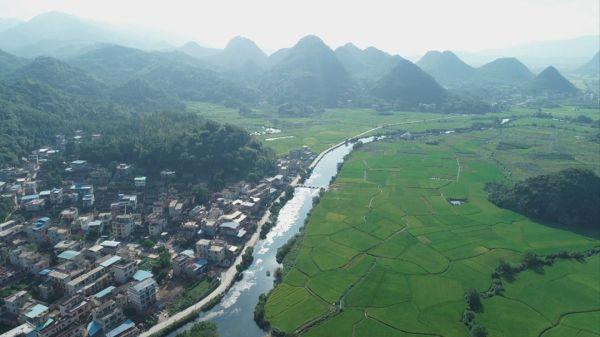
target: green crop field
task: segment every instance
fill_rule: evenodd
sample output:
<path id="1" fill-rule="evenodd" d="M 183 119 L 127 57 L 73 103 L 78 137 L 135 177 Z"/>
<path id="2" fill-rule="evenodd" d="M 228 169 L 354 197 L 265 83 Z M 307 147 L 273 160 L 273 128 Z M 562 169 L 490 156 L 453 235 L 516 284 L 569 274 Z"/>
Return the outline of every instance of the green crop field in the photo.
<path id="1" fill-rule="evenodd" d="M 530 117 L 523 112 L 501 128 L 428 136 L 409 141 L 387 140 L 365 145 L 350 156 L 334 183 L 313 210 L 299 245 L 294 264 L 268 298 L 264 314 L 274 328 L 313 337 L 346 336 L 360 337 L 393 336 L 468 336 L 467 330 L 460 320 L 465 307 L 464 293 L 470 288 L 485 292 L 490 285 L 492 272 L 501 261 L 520 262 L 525 251 L 547 254 L 561 250 L 580 251 L 600 245 L 599 233 L 581 233 L 538 223 L 516 213 L 496 207 L 488 201 L 484 189 L 486 182 L 515 180 L 576 165 L 599 171 L 598 146 L 587 137 L 598 132 L 592 126 Z M 494 336 L 575 336 L 598 336 L 600 303 L 600 258 L 594 257 L 583 262 L 561 261 L 539 273 L 529 271 L 519 274 L 512 283 L 507 283 L 505 295 L 483 300 L 484 310 L 476 318 Z M 433 128 L 415 124 L 406 129 L 417 131 Z M 449 200 L 464 200 L 462 205 L 452 206 Z M 449 121 L 447 129 L 461 127 Z M 473 119 L 461 123 L 470 125 Z"/>
<path id="2" fill-rule="evenodd" d="M 515 281 L 505 283 L 506 290 L 503 295 L 484 300 L 485 311 L 479 315 L 479 319 L 488 329 L 491 336 L 538 336 L 542 330 L 541 336 L 591 336 L 600 334 L 600 257 L 596 255 L 588 259 L 584 263 L 571 260 L 561 261 L 541 271 L 527 271 L 519 274 Z M 514 311 L 519 311 L 518 324 L 514 324 L 515 316 Z"/>
<path id="3" fill-rule="evenodd" d="M 314 151 L 319 152 L 346 139 L 379 125 L 445 117 L 449 115 L 418 112 L 394 112 L 381 114 L 369 109 L 328 109 L 318 115 L 312 115 L 304 117 L 289 117 L 270 111 L 264 111 L 259 109 L 250 115 L 241 115 L 238 110 L 207 103 L 191 102 L 188 106 L 188 110 L 199 114 L 208 119 L 240 126 L 251 132 L 260 132 L 267 128 L 274 128 L 280 130 L 280 133 L 258 135 L 259 139 L 263 140 L 267 146 L 271 147 L 279 154 L 286 154 L 292 149 L 299 148 L 305 145 L 310 147 Z"/>

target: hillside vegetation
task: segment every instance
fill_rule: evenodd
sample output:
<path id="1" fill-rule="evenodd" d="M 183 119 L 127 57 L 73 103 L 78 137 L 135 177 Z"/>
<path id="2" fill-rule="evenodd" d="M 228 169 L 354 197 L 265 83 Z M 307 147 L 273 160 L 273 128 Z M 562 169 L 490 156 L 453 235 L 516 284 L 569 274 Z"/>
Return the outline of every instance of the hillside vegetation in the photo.
<path id="1" fill-rule="evenodd" d="M 489 199 L 498 206 L 512 210 L 533 218 L 569 227 L 577 226 L 593 227 L 600 230 L 600 207 L 600 178 L 593 172 L 585 169 L 571 168 L 556 173 L 541 175 L 526 179 L 511 186 L 496 184 L 488 185 Z"/>

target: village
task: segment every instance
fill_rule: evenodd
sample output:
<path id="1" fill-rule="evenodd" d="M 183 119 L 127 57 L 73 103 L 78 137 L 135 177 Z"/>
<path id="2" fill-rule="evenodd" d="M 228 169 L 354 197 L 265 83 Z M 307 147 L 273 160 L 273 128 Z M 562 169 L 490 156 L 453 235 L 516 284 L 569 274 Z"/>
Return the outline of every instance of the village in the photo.
<path id="1" fill-rule="evenodd" d="M 111 337 L 135 336 L 159 321 L 198 301 L 218 285 L 220 274 L 229 267 L 243 251 L 244 244 L 257 230 L 257 223 L 266 213 L 273 202 L 296 177 L 305 173 L 317 155 L 306 147 L 293 151 L 278 160 L 276 174 L 253 183 L 242 181 L 231 183 L 217 192 L 191 185 L 188 177 L 180 177 L 176 170 L 162 170 L 158 176 L 140 176 L 135 166 L 127 163 L 118 163 L 111 167 L 105 167 L 77 158 L 69 158 L 59 178 L 49 179 L 48 168 L 54 157 L 61 155 L 69 142 L 75 142 L 84 137 L 100 137 L 79 131 L 73 136 L 56 136 L 55 143 L 34 151 L 26 158 L 22 158 L 23 166 L 0 169 L 0 192 L 3 202 L 8 202 L 15 210 L 5 219 L 0 219 L 0 280 L 0 326 L 4 336 L 74 337 L 78 336 Z"/>

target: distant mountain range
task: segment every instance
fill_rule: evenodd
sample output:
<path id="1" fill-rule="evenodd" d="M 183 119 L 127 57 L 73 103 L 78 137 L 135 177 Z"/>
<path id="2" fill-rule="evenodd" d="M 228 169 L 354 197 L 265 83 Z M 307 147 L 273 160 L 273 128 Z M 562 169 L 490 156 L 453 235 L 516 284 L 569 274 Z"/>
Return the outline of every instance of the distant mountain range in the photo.
<path id="1" fill-rule="evenodd" d="M 589 60 L 590 56 L 597 52 L 600 46 L 600 35 L 593 35 L 591 36 L 584 36 L 570 39 L 543 41 L 531 42 L 512 46 L 500 49 L 485 50 L 477 52 L 457 52 L 457 55 L 466 62 L 475 66 L 479 66 L 501 57 L 516 57 L 531 68 L 540 70 L 550 65 L 569 71 L 574 70 L 582 64 Z"/>
<path id="2" fill-rule="evenodd" d="M 13 27 L 18 24 L 22 22 L 21 20 L 14 18 L 0 18 L 0 31 L 2 31 Z"/>
<path id="3" fill-rule="evenodd" d="M 450 51 L 430 51 L 418 61 L 417 65 L 431 75 L 440 83 L 450 88 L 481 88 L 500 87 L 513 88 L 513 90 L 521 90 L 526 93 L 550 95 L 568 95 L 575 94 L 577 90 L 574 85 L 570 82 L 554 67 L 548 67 L 537 76 L 525 65 L 516 58 L 511 57 L 499 58 L 477 68 L 472 67 L 464 62 L 460 58 Z M 582 72 L 593 73 L 593 59 L 589 63 L 580 68 Z"/>
<path id="4" fill-rule="evenodd" d="M 0 29 L 0 49 L 4 50 L 19 56 L 26 57 L 46 56 L 63 57 L 75 56 L 87 50 L 94 45 L 100 43 L 111 43 L 145 49 L 161 49 L 165 47 L 165 41 L 173 40 L 174 36 L 159 32 L 151 32 L 130 27 L 125 28 L 109 25 L 59 12 L 47 12 L 34 17 L 28 21 L 22 22 L 9 21 L 3 24 L 6 29 Z"/>
<path id="5" fill-rule="evenodd" d="M 583 76 L 594 78 L 596 78 L 600 77 L 600 52 L 596 52 L 596 54 L 592 57 L 593 58 L 577 69 L 577 73 Z"/>
<path id="6" fill-rule="evenodd" d="M 233 106 L 263 102 L 279 105 L 290 103 L 317 108 L 354 105 L 368 106 L 374 104 L 385 106 L 386 102 L 403 107 L 418 106 L 423 103 L 442 103 L 451 98 L 455 108 L 458 96 L 486 98 L 492 101 L 507 94 L 574 94 L 573 85 L 554 68 L 549 68 L 537 76 L 516 57 L 502 57 L 475 68 L 450 51 L 430 51 L 415 64 L 397 55 L 391 55 L 374 47 L 362 49 L 350 43 L 333 50 L 317 36 L 309 35 L 299 40 L 293 47 L 281 49 L 269 56 L 252 40 L 239 36 L 232 39 L 224 49 L 209 48 L 192 41 L 175 48 L 157 35 L 141 40 L 121 29 L 61 13 L 52 12 L 37 16 L 27 22 L 0 21 L 6 28 L 0 30 L 0 47 L 9 52 L 0 51 L 0 81 L 35 81 L 64 94 L 109 99 L 121 104 L 162 109 L 190 100 L 217 102 Z M 580 76 L 593 78 L 598 68 L 598 54 L 590 61 L 590 54 L 578 69 Z"/>

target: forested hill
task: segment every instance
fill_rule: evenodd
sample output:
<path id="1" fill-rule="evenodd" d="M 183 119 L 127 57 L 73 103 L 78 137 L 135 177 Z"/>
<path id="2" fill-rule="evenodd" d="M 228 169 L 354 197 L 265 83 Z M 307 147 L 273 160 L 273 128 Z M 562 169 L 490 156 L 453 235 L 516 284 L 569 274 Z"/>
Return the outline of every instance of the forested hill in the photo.
<path id="1" fill-rule="evenodd" d="M 555 173 L 533 177 L 509 186 L 498 184 L 488 184 L 487 189 L 491 201 L 500 207 L 507 208 L 533 218 L 565 226 L 577 226 L 592 227 L 600 230 L 600 225 L 597 221 L 600 217 L 600 177 L 588 170 L 576 168 L 572 168 Z"/>
<path id="2" fill-rule="evenodd" d="M 101 133 L 100 139 L 88 139 L 69 150 L 76 157 L 98 163 L 115 163 L 124 162 L 131 163 L 144 170 L 149 175 L 156 175 L 163 169 L 174 168 L 180 173 L 207 181 L 215 188 L 220 188 L 227 182 L 243 179 L 254 181 L 274 172 L 276 158 L 274 152 L 239 127 L 202 120 L 198 115 L 178 113 L 158 113 L 146 115 L 138 115 L 112 120 L 107 120 L 93 129 Z"/>
<path id="3" fill-rule="evenodd" d="M 76 130 L 82 130 L 88 135 L 80 145 L 68 151 L 75 151 L 76 156 L 104 164 L 123 162 L 133 163 L 150 175 L 178 163 L 176 169 L 181 172 L 205 179 L 217 186 L 231 179 L 256 179 L 270 172 L 276 162 L 273 151 L 264 147 L 246 132 L 236 127 L 208 122 L 195 115 L 184 113 L 184 106 L 179 100 L 141 78 L 133 78 L 117 86 L 109 86 L 78 68 L 52 58 L 38 58 L 0 78 L 0 167 L 19 163 L 19 159 L 35 148 L 54 144 L 57 133 L 69 136 Z M 92 141 L 91 133 L 101 134 L 100 138 Z"/>

